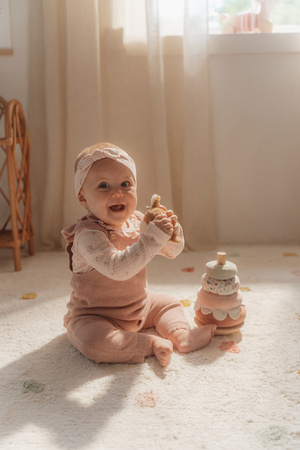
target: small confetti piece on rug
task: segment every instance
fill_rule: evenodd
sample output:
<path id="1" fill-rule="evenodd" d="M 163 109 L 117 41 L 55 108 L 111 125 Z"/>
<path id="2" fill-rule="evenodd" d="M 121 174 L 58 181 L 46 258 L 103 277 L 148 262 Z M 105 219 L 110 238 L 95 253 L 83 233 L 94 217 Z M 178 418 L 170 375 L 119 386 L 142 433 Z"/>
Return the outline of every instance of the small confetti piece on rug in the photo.
<path id="1" fill-rule="evenodd" d="M 187 299 L 182 299 L 184 300 L 180 300 L 180 303 L 185 307 L 189 307 L 191 304 L 191 300 Z"/>
<path id="2" fill-rule="evenodd" d="M 258 437 L 263 441 L 267 443 L 277 443 L 281 442 L 285 440 L 287 433 L 287 431 L 285 427 L 275 425 L 271 425 L 258 431 Z"/>
<path id="3" fill-rule="evenodd" d="M 27 380 L 29 381 L 24 381 L 23 386 L 22 393 L 24 394 L 29 392 L 38 393 L 42 392 L 44 389 L 44 387 L 45 385 L 34 380 Z"/>
<path id="4" fill-rule="evenodd" d="M 240 290 L 244 292 L 249 292 L 252 290 L 248 287 L 240 287 Z"/>
<path id="5" fill-rule="evenodd" d="M 219 347 L 220 350 L 225 351 L 232 353 L 238 353 L 242 351 L 240 349 L 234 340 L 230 341 L 223 341 L 221 345 Z"/>
<path id="6" fill-rule="evenodd" d="M 184 272 L 194 272 L 195 268 L 193 267 L 187 267 L 180 269 Z"/>
<path id="7" fill-rule="evenodd" d="M 26 300 L 28 300 L 37 298 L 38 294 L 34 293 L 26 293 L 22 295 L 21 299 Z"/>
<path id="8" fill-rule="evenodd" d="M 144 407 L 151 407 L 151 408 L 155 407 L 158 399 L 158 394 L 154 393 L 152 389 L 151 391 L 147 391 L 143 393 L 139 393 L 136 397 L 136 402 L 139 406 Z"/>
<path id="9" fill-rule="evenodd" d="M 284 253 L 283 256 L 286 257 L 298 257 L 299 255 L 295 253 Z"/>
<path id="10" fill-rule="evenodd" d="M 293 270 L 291 273 L 296 276 L 300 276 L 300 270 Z"/>
<path id="11" fill-rule="evenodd" d="M 300 370 L 299 371 L 298 369 L 297 374 L 300 375 Z"/>

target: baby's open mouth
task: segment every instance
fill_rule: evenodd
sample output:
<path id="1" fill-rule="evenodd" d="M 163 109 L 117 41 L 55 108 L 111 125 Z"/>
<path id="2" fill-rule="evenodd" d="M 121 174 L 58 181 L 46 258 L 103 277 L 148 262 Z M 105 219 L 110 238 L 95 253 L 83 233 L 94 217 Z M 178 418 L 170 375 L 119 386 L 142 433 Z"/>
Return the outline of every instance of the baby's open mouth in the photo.
<path id="1" fill-rule="evenodd" d="M 115 212 L 121 211 L 124 210 L 125 206 L 122 204 L 116 204 L 118 205 L 114 205 L 110 206 L 110 209 Z"/>

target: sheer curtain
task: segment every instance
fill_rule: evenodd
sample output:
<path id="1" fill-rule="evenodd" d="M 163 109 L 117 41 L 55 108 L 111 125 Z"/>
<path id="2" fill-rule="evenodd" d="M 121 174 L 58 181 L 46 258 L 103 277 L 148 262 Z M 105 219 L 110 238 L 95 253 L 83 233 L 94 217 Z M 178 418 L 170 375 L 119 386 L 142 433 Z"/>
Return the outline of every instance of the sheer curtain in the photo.
<path id="1" fill-rule="evenodd" d="M 194 250 L 215 243 L 213 180 L 213 156 L 211 143 L 207 6 L 204 0 L 173 0 L 172 21 L 164 15 L 166 0 L 58 0 L 30 1 L 30 92 L 29 121 L 32 145 L 32 182 L 34 219 L 37 245 L 52 247 L 61 245 L 60 230 L 85 212 L 74 199 L 73 186 L 73 161 L 81 149 L 98 141 L 112 141 L 127 150 L 136 161 L 138 172 L 139 209 L 144 210 L 154 192 L 159 193 L 165 205 L 175 210 L 185 230 L 187 248 Z"/>

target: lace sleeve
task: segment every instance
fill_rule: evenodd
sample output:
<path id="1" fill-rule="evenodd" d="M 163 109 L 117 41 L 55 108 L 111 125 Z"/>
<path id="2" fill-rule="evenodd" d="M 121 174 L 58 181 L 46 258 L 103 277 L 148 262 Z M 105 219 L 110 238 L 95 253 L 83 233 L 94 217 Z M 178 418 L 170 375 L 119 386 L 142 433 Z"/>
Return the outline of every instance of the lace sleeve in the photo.
<path id="1" fill-rule="evenodd" d="M 146 232 L 141 234 L 136 242 L 130 246 L 128 246 L 123 250 L 117 250 L 102 231 L 94 230 L 84 230 L 75 238 L 73 251 L 81 260 L 107 277 L 120 281 L 128 279 L 132 277 L 136 274 L 162 249 L 169 238 L 169 236 L 153 224 L 147 228 Z"/>

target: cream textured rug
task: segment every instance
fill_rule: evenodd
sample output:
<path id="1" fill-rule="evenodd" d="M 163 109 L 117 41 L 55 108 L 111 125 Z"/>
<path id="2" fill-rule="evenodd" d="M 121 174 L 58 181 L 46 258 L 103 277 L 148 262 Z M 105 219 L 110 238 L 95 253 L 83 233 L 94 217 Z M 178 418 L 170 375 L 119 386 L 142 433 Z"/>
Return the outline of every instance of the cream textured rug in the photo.
<path id="1" fill-rule="evenodd" d="M 226 449 L 300 449 L 300 363 L 299 358 L 300 328 L 300 247 L 272 247 L 240 247 L 219 249 L 227 252 L 227 259 L 234 262 L 237 266 L 248 314 L 241 332 L 226 336 L 216 336 L 208 347 L 184 356 L 174 352 L 169 368 L 163 369 L 154 357 L 148 358 L 146 363 L 138 365 L 97 365 L 81 356 L 68 342 L 62 322 L 69 293 L 69 275 L 66 255 L 62 252 L 44 252 L 22 257 L 23 271 L 16 273 L 13 268 L 12 251 L 0 250 L 1 329 L 0 388 L 0 449 L 171 449 Z M 184 253 L 173 262 L 158 256 L 148 267 L 150 289 L 172 293 L 182 300 L 192 327 L 194 315 L 193 306 L 206 262 L 216 259 L 216 251 L 206 251 L 202 253 Z M 36 294 L 36 298 L 21 299 L 24 294 Z"/>

